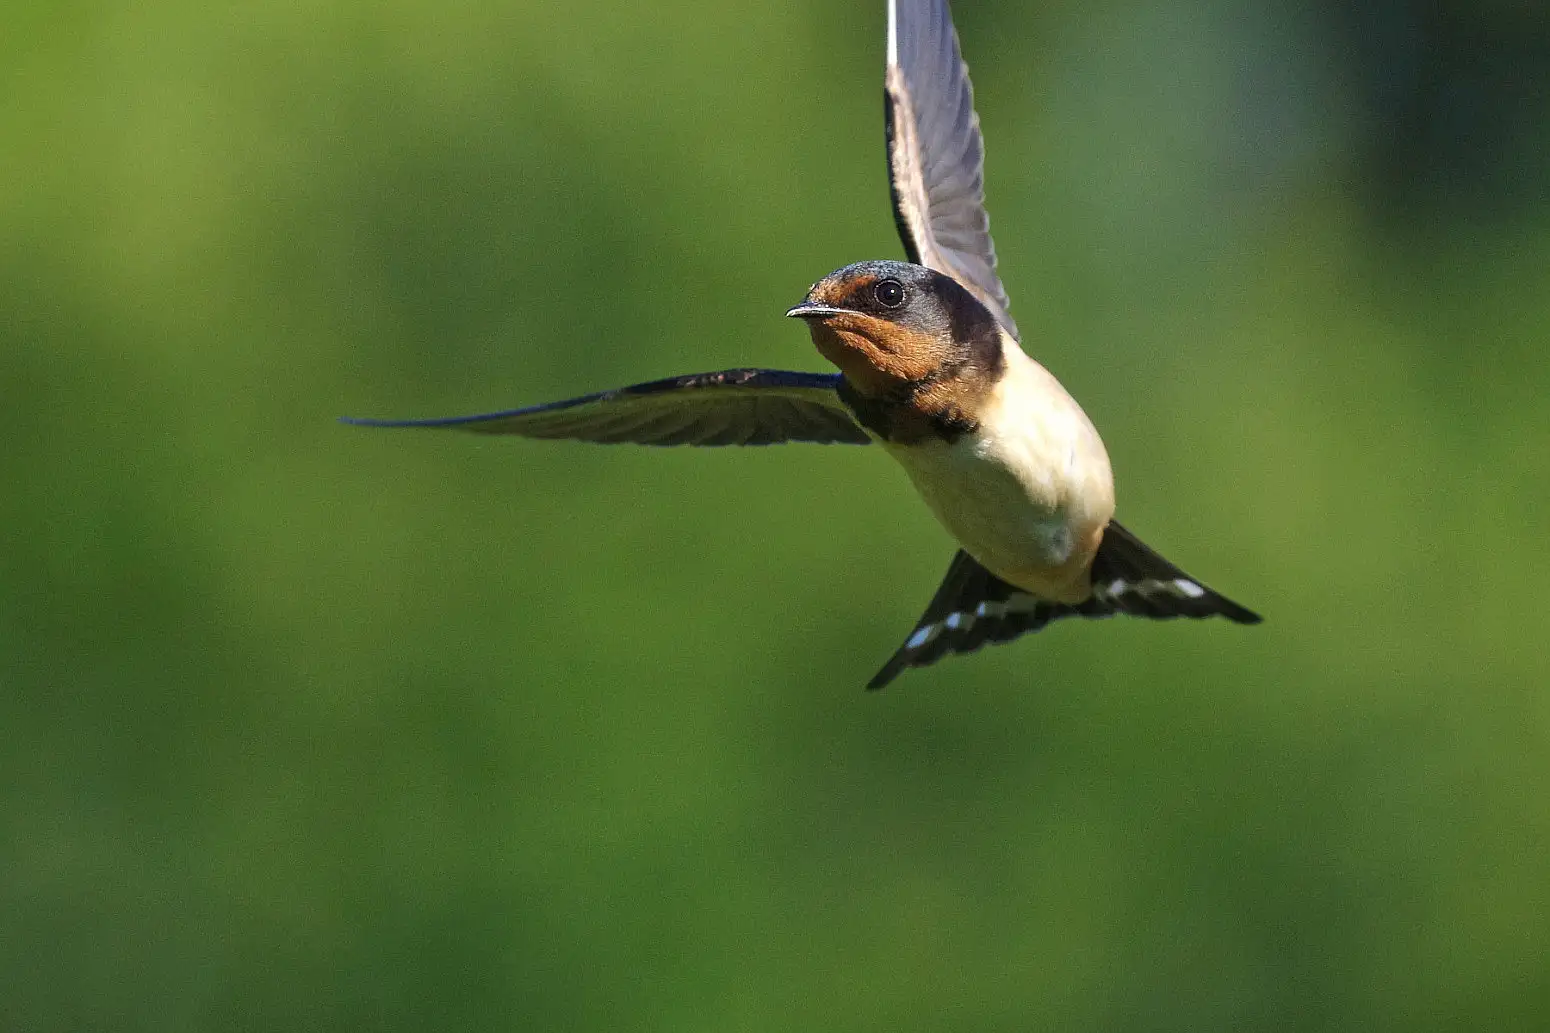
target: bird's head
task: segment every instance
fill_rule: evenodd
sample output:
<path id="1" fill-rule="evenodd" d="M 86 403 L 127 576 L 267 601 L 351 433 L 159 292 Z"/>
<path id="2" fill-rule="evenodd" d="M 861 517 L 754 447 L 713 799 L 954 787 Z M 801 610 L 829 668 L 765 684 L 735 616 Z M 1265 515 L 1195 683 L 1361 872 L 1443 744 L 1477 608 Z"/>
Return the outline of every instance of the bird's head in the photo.
<path id="1" fill-rule="evenodd" d="M 785 314 L 806 321 L 816 348 L 864 395 L 876 396 L 940 379 L 971 367 L 988 371 L 999 367 L 1002 331 L 991 312 L 954 279 L 922 266 L 896 261 L 868 261 L 838 269 L 812 286 L 803 301 Z"/>

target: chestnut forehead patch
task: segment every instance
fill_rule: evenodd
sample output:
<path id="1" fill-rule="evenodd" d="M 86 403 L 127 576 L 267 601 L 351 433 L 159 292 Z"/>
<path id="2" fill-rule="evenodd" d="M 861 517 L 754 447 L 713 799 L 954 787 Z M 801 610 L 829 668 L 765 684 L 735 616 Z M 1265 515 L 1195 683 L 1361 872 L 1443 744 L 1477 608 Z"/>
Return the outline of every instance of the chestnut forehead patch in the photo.
<path id="1" fill-rule="evenodd" d="M 820 285 L 823 289 L 814 296 L 817 301 L 826 304 L 839 306 L 857 292 L 877 282 L 879 278 L 875 273 L 866 272 L 835 279 Z"/>

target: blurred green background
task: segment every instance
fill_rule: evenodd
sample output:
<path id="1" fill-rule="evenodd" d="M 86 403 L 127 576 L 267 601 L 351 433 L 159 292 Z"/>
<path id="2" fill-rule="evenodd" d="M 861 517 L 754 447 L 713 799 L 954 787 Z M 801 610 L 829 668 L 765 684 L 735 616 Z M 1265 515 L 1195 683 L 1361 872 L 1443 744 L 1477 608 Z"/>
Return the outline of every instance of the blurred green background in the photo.
<path id="1" fill-rule="evenodd" d="M 164 0 L 147 4 L 11 3 L 0 38 L 0 370 L 7 458 L 0 465 L 0 1027 L 10 1030 L 1544 1030 L 1550 1005 L 1550 653 L 1543 607 L 1550 484 L 1550 134 L 1546 134 L 1550 17 L 1535 5 L 960 2 L 955 13 L 979 91 L 994 233 L 1026 343 L 1080 398 L 1110 443 L 1126 522 L 1177 562 L 1267 615 L 1265 626 L 1077 623 L 860 691 L 930 597 L 953 549 L 885 456 L 868 449 L 647 450 L 344 429 L 336 415 L 432 416 L 525 404 L 680 372 L 748 365 L 824 368 L 784 309 L 824 272 L 863 257 L 898 257 L 881 157 L 882 3 L 283 2 L 233 7 Z"/>

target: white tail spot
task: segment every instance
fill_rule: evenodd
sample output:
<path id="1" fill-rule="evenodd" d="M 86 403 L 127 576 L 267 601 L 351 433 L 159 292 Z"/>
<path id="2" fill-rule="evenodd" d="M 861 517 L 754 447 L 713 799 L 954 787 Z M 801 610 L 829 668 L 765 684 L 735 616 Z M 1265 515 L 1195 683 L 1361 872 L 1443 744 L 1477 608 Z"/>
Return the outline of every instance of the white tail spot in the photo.
<path id="1" fill-rule="evenodd" d="M 1191 599 L 1198 599 L 1204 597 L 1205 591 L 1202 587 L 1186 579 L 1175 579 L 1172 584 L 1179 594 Z"/>

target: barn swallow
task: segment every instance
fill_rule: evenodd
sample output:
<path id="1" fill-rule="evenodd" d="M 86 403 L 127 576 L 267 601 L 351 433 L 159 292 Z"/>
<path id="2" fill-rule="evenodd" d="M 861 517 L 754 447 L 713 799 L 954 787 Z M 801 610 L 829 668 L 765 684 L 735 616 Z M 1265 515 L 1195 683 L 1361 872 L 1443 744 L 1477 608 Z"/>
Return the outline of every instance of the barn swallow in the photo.
<path id="1" fill-rule="evenodd" d="M 893 211 L 908 261 L 861 261 L 820 279 L 786 315 L 805 321 L 816 349 L 839 373 L 741 369 L 674 377 L 562 401 L 495 413 L 425 420 L 345 420 L 376 427 L 441 427 L 533 438 L 656 445 L 761 445 L 788 442 L 877 444 L 903 467 L 922 499 L 959 546 L 940 587 L 902 645 L 867 685 L 880 689 L 905 669 L 1015 638 L 1063 617 L 1225 618 L 1246 625 L 1261 618 L 1173 566 L 1114 520 L 1114 484 L 1105 445 L 1087 415 L 1052 375 L 1023 351 L 997 265 L 983 198 L 983 142 L 968 76 L 946 0 L 889 0 L 885 77 L 886 145 Z"/>

